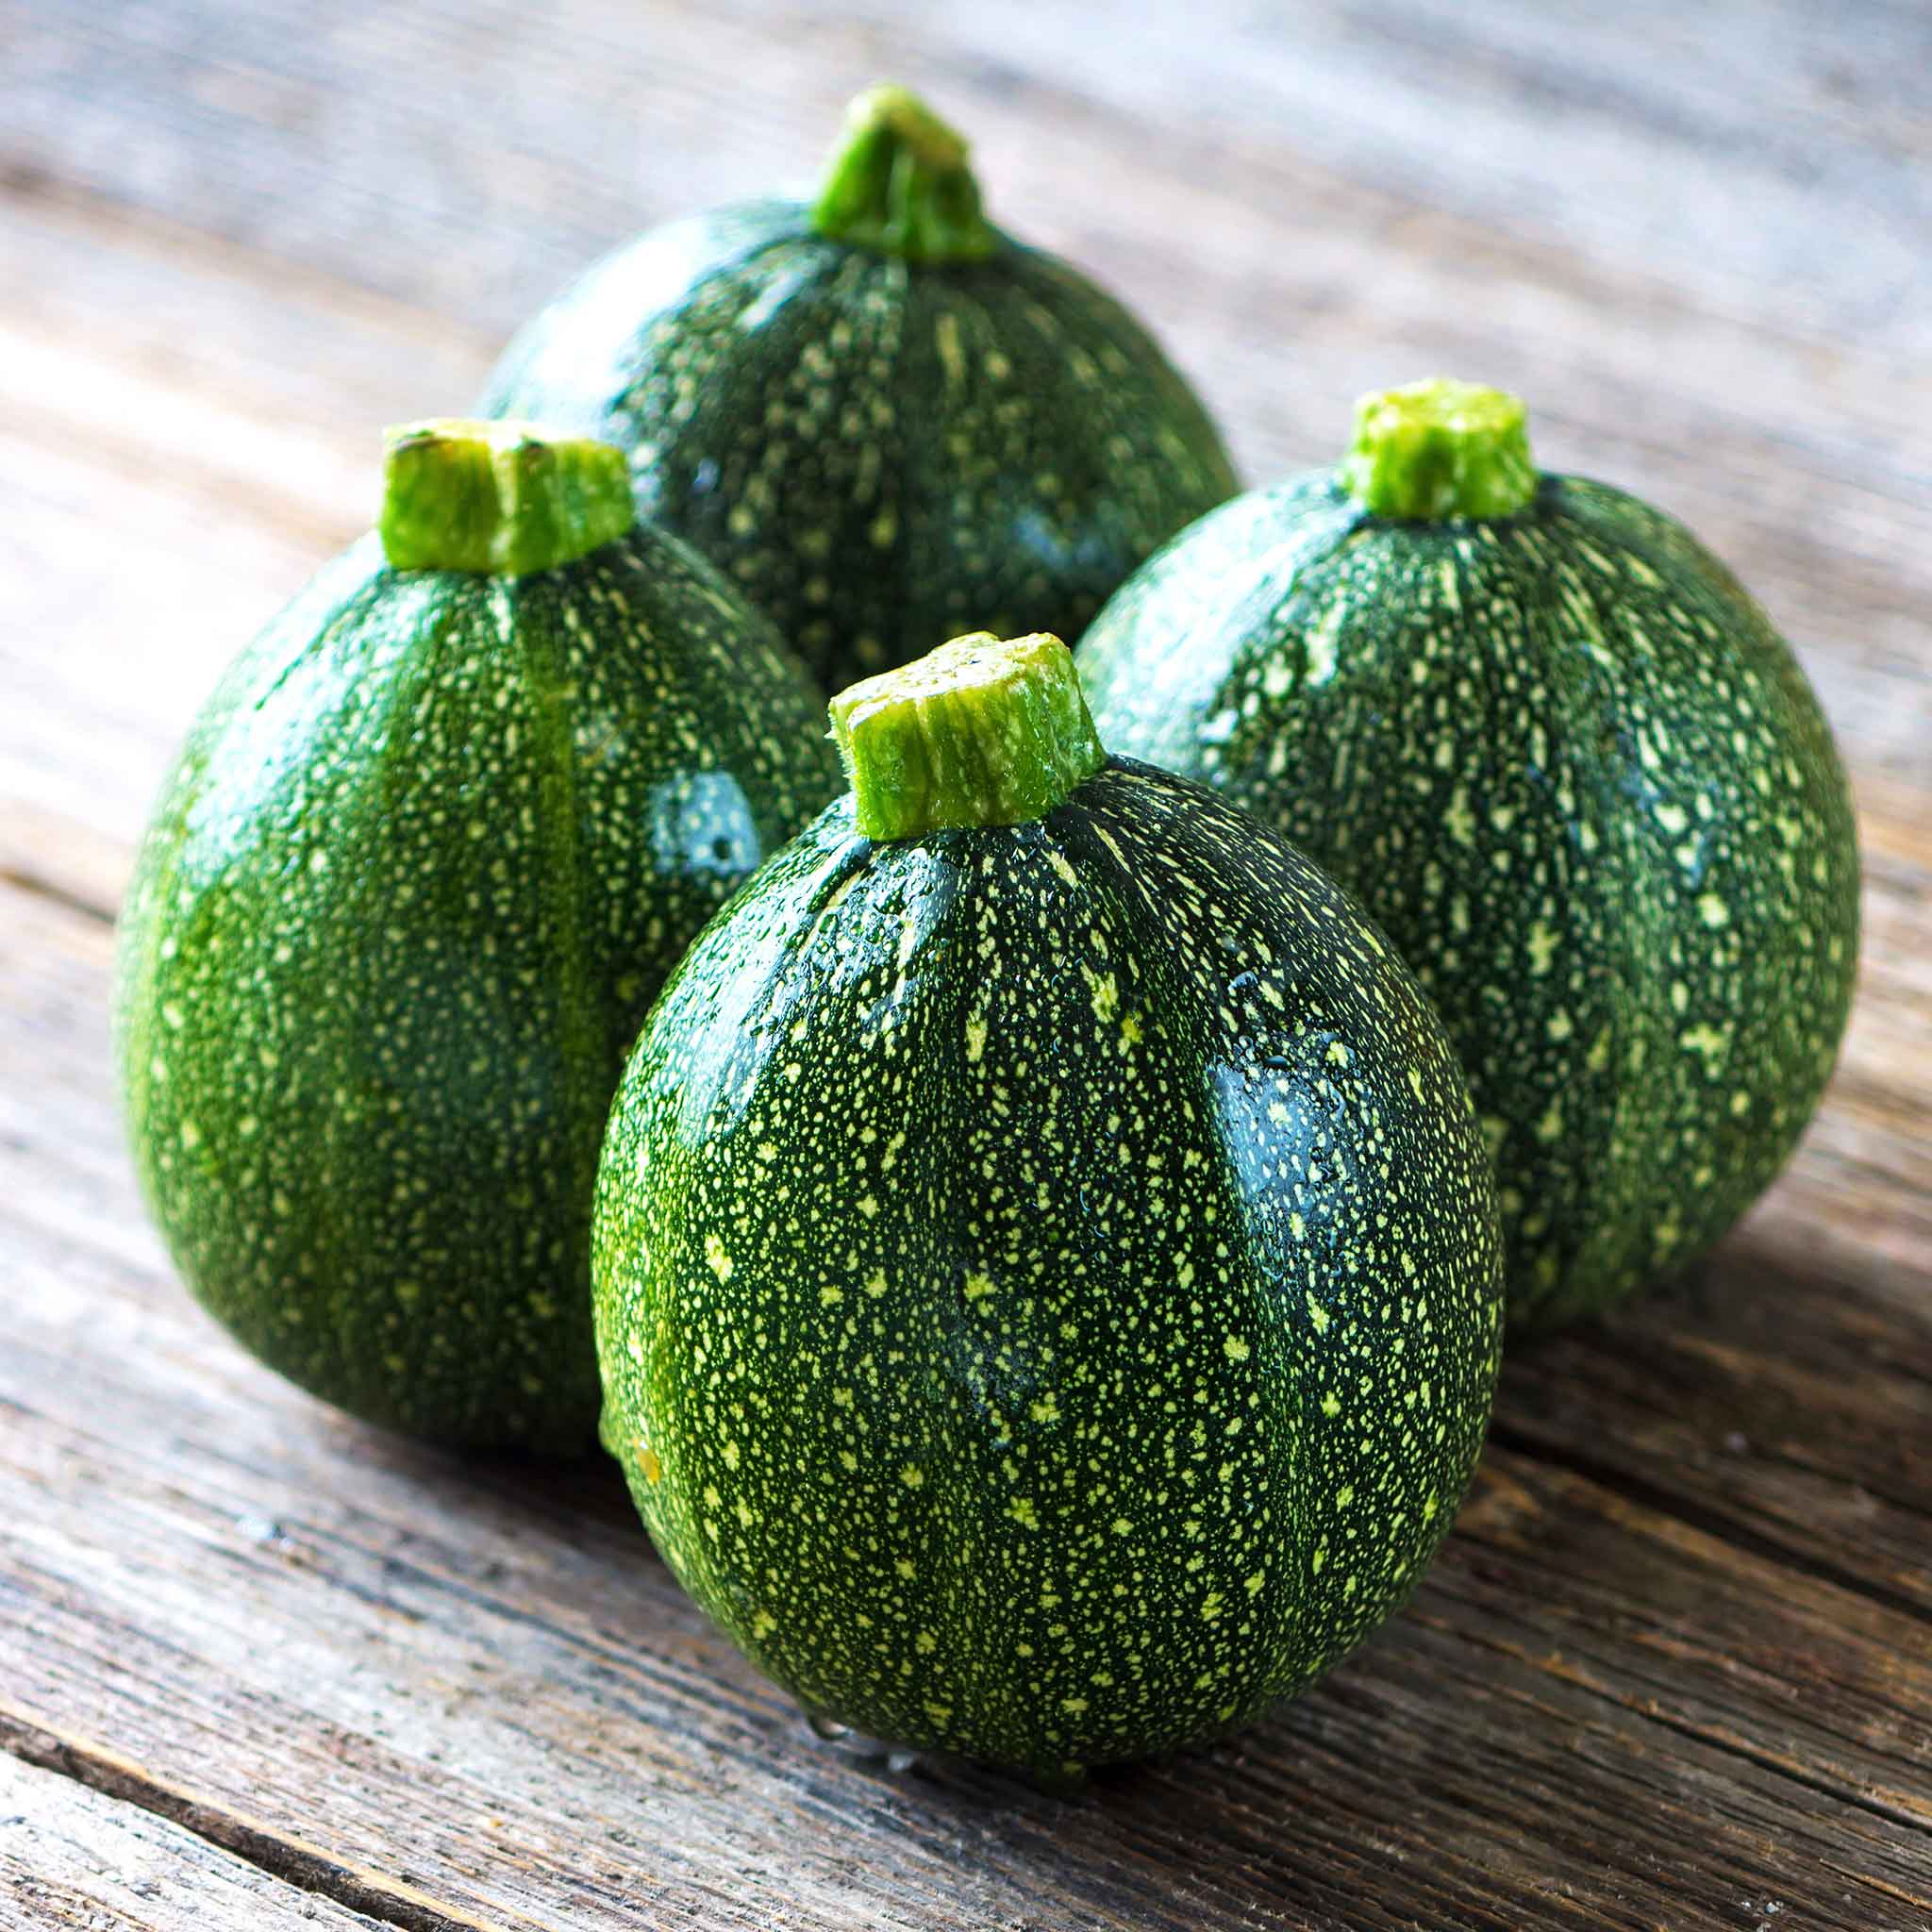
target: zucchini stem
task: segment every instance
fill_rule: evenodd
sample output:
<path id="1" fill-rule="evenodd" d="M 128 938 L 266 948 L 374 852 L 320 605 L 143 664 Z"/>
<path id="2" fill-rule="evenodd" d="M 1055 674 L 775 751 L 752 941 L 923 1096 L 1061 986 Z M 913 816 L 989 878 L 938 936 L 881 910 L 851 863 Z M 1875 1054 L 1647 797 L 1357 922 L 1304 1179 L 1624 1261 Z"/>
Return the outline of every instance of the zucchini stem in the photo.
<path id="1" fill-rule="evenodd" d="M 928 264 L 983 259 L 995 252 L 1000 239 L 982 212 L 978 186 L 967 163 L 968 148 L 963 139 L 904 87 L 884 84 L 858 95 L 849 107 L 844 134 L 827 167 L 811 216 L 818 234 L 914 262 Z"/>
<path id="2" fill-rule="evenodd" d="M 1341 466 L 1341 481 L 1370 511 L 1389 519 L 1414 521 L 1499 518 L 1523 509 L 1535 494 L 1538 477 L 1527 442 L 1525 408 L 1518 397 L 1499 390 L 1440 377 L 1364 395 L 1357 401 L 1353 445 Z"/>
<path id="3" fill-rule="evenodd" d="M 588 439 L 552 436 L 521 422 L 434 419 L 392 428 L 386 435 L 384 494 L 378 525 L 387 558 L 398 570 L 437 569 L 520 576 L 558 567 L 601 547 L 632 528 L 636 514 L 625 457 L 613 446 Z"/>
<path id="4" fill-rule="evenodd" d="M 1106 761 L 1071 656 L 1058 638 L 1041 633 L 1007 641 L 978 632 L 953 640 L 919 660 L 858 683 L 831 701 L 830 718 L 854 794 L 858 831 L 876 841 L 901 840 L 941 829 L 1014 824 L 1039 818 L 1061 803 Z"/>

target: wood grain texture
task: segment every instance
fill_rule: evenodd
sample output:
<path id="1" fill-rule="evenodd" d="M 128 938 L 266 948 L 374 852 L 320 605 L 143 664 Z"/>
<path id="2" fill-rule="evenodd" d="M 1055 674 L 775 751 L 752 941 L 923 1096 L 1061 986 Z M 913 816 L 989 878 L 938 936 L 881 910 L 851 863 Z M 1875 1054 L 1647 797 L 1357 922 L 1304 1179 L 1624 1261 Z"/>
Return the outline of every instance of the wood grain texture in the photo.
<path id="1" fill-rule="evenodd" d="M 1909 1932 L 1932 1925 L 1932 581 L 1931 15 L 1883 0 L 1566 10 L 1516 3 L 1141 7 L 1109 21 L 1002 0 L 965 11 L 561 0 L 556 7 L 26 0 L 0 25 L 0 572 L 10 591 L 0 647 L 0 1924 L 467 1926 L 1288 1927 L 1354 1932 L 1768 1926 Z M 1619 1318 L 1512 1357 L 1478 1486 L 1409 1613 L 1300 1703 L 1222 1746 L 1049 1801 L 952 1766 L 901 1772 L 823 1749 L 674 1589 L 609 1471 L 461 1463 L 352 1425 L 274 1381 L 195 1311 L 141 1215 L 106 1073 L 108 925 L 162 761 L 241 640 L 366 518 L 382 422 L 462 406 L 508 325 L 590 257 L 645 221 L 810 173 L 847 92 L 886 72 L 925 86 L 974 132 L 995 214 L 1096 270 L 1147 312 L 1213 402 L 1256 478 L 1331 455 L 1355 391 L 1441 366 L 1523 389 L 1546 463 L 1608 476 L 1677 510 L 1743 574 L 1801 648 L 1853 765 L 1866 854 L 1867 927 L 1859 1001 L 1831 1097 L 1789 1173 L 1697 1280 Z"/>

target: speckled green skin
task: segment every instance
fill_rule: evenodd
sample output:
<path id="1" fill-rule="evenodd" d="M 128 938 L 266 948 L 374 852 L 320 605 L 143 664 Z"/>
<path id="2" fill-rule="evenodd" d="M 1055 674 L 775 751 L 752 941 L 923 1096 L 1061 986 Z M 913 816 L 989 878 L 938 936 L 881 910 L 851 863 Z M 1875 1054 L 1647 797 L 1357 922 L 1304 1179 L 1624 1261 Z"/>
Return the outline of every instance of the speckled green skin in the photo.
<path id="1" fill-rule="evenodd" d="M 592 1257 L 607 1440 L 673 1570 L 752 1657 L 813 1710 L 883 1739 L 972 1756 L 1052 1779 L 1197 1739 L 1296 1690 L 1364 1637 L 1404 1598 L 1447 1527 L 1480 1449 L 1498 1360 L 1501 1245 L 1488 1163 L 1458 1066 L 1413 980 L 1350 900 L 1289 846 L 1199 787 L 1142 766 L 1111 762 L 1040 821 L 874 845 L 853 832 L 849 797 L 831 808 L 699 939 L 641 1035 L 619 1092 L 600 1170 Z"/>
<path id="2" fill-rule="evenodd" d="M 513 341 L 486 391 L 483 410 L 581 427 L 630 451 L 641 513 L 695 541 L 774 617 L 830 690 L 918 656 L 964 630 L 1078 635 L 1108 594 L 1160 542 L 1237 488 L 1227 456 L 1197 399 L 1142 328 L 1119 305 L 1061 261 L 1007 240 L 988 261 L 918 265 L 814 234 L 801 204 L 771 199 L 653 230 L 593 269 Z"/>
<path id="3" fill-rule="evenodd" d="M 1390 523 L 1369 516 L 1324 472 L 1231 503 L 1151 560 L 1096 621 L 1079 658 L 1095 718 L 1108 743 L 1205 779 L 1279 828 L 1357 892 L 1402 949 L 1448 1022 L 1496 1153 L 1510 1258 L 1510 1324 L 1551 1324 L 1600 1307 L 1708 1248 L 1774 1176 L 1817 1105 L 1845 1023 L 1857 956 L 1858 868 L 1848 785 L 1816 702 L 1788 648 L 1736 580 L 1680 525 L 1618 490 L 1546 475 L 1527 509 L 1497 522 Z"/>
<path id="4" fill-rule="evenodd" d="M 559 570 L 514 579 L 388 568 L 373 537 L 327 567 L 240 658 L 199 718 L 159 800 L 122 921 L 116 1040 L 126 1117 L 149 1202 L 196 1295 L 259 1357 L 304 1388 L 367 1419 L 451 1442 L 582 1449 L 593 1439 L 598 1399 L 588 1296 L 588 1208 L 600 1132 L 625 1049 L 663 978 L 717 904 L 837 791 L 837 766 L 808 679 L 771 628 L 686 545 L 641 528 Z"/>

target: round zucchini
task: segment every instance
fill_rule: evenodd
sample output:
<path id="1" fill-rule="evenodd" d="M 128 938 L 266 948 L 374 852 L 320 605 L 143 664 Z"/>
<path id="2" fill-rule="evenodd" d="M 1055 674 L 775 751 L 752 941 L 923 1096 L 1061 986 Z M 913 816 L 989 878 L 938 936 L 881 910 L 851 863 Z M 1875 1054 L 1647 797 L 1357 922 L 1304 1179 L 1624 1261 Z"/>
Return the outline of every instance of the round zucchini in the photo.
<path id="1" fill-rule="evenodd" d="M 766 867 L 695 943 L 641 1036 L 615 1102 L 597 1184 L 592 1268 L 607 1441 L 673 1571 L 734 1640 L 816 1715 L 891 1742 L 988 1759 L 1048 1782 L 1200 1738 L 1293 1692 L 1357 1643 L 1407 1596 L 1448 1525 L 1480 1449 L 1498 1361 L 1501 1248 L 1489 1164 L 1458 1066 L 1413 979 L 1350 899 L 1279 838 L 1192 782 L 1103 755 L 1061 643 L 972 637 L 846 692 L 832 708 L 854 790 Z"/>
<path id="2" fill-rule="evenodd" d="M 974 621 L 1075 635 L 1125 575 L 1160 542 L 1238 487 L 1226 453 L 1199 401 L 1136 319 L 1073 267 L 1000 232 L 984 218 L 963 141 L 900 87 L 861 94 L 815 202 L 774 198 L 733 205 L 649 232 L 607 258 L 533 321 L 508 349 L 484 395 L 484 411 L 571 423 L 628 450 L 641 513 L 694 541 L 774 619 L 829 689 L 907 659 Z"/>
<path id="3" fill-rule="evenodd" d="M 158 805 L 121 921 L 116 1042 L 126 1116 L 145 1191 L 182 1273 L 202 1302 L 261 1358 L 304 1388 L 364 1418 L 448 1442 L 581 1451 L 593 1441 L 598 1400 L 588 1290 L 588 1212 L 598 1143 L 623 1056 L 664 976 L 719 902 L 837 790 L 837 765 L 808 675 L 773 630 L 694 551 L 636 523 L 622 454 L 503 424 L 435 423 L 397 432 L 390 444 L 383 527 L 327 567 L 243 654 L 197 720 Z"/>
<path id="4" fill-rule="evenodd" d="M 1109 604 L 1084 643 L 1080 665 L 1108 743 L 1204 780 L 1277 827 L 1357 892 L 1401 949 L 1448 1022 L 1498 1159 L 1514 1325 L 1551 1325 L 1601 1308 L 1707 1251 L 1778 1172 L 1821 1097 L 1846 1022 L 1857 952 L 1858 865 L 1850 791 L 1824 717 L 1789 648 L 1735 578 L 1681 525 L 1616 488 L 1535 471 L 1520 402 L 1494 391 L 1438 381 L 1364 398 L 1348 461 L 1232 502 L 1159 553 Z"/>

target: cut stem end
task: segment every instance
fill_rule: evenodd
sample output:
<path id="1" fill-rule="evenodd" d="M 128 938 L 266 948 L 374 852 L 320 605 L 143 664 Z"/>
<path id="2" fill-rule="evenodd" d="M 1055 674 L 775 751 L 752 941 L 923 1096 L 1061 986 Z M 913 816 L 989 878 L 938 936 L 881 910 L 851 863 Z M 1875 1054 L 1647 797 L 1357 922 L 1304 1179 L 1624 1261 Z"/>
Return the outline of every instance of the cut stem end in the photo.
<path id="1" fill-rule="evenodd" d="M 941 263 L 983 259 L 996 251 L 1000 239 L 982 212 L 977 184 L 967 163 L 966 142 L 904 87 L 884 84 L 858 95 L 849 107 L 844 134 L 827 167 L 811 217 L 819 234 L 918 263 Z"/>
<path id="2" fill-rule="evenodd" d="M 384 496 L 378 526 L 386 556 L 393 568 L 450 570 L 501 575 L 519 575 L 558 568 L 612 541 L 632 527 L 636 514 L 625 457 L 617 448 L 588 439 L 548 435 L 531 424 L 438 418 L 393 428 L 386 436 Z"/>
<path id="3" fill-rule="evenodd" d="M 1524 508 L 1534 496 L 1538 481 L 1528 444 L 1524 406 L 1516 396 L 1493 388 L 1438 378 L 1364 395 L 1357 404 L 1354 442 L 1340 470 L 1343 484 L 1369 510 L 1387 518 L 1414 521 L 1504 517 Z"/>
<path id="4" fill-rule="evenodd" d="M 858 683 L 834 699 L 829 707 L 833 729 L 854 791 L 857 829 L 873 840 L 891 841 L 947 828 L 1013 824 L 1041 817 L 1062 801 L 1105 760 L 1071 656 L 1058 638 L 1042 633 L 1008 641 L 979 632 L 953 640 L 918 661 Z"/>

